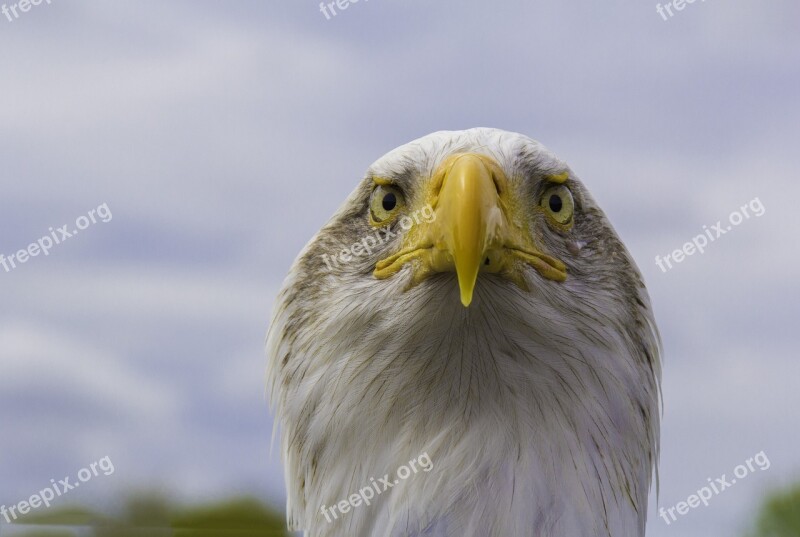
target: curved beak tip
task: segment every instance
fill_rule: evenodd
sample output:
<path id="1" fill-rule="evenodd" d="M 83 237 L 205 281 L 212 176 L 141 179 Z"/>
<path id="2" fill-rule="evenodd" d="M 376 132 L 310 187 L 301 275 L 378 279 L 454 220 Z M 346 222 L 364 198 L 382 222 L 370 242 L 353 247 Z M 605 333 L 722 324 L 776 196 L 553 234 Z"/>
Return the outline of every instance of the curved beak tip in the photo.
<path id="1" fill-rule="evenodd" d="M 465 307 L 469 307 L 473 299 L 474 289 L 476 285 L 477 277 L 477 270 L 475 275 L 471 277 L 462 278 L 462 274 L 458 275 L 461 304 Z"/>
<path id="2" fill-rule="evenodd" d="M 472 292 L 462 291 L 461 296 L 461 301 L 464 307 L 468 307 L 471 303 L 472 299 Z"/>

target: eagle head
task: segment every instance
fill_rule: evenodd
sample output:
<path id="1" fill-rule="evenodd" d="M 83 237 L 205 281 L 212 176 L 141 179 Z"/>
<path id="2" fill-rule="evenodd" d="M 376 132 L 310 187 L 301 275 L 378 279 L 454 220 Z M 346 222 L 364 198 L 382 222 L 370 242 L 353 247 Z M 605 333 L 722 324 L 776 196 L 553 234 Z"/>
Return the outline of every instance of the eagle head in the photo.
<path id="1" fill-rule="evenodd" d="M 644 282 L 628 251 L 576 173 L 536 141 L 519 134 L 492 129 L 434 133 L 393 150 L 375 162 L 350 197 L 298 256 L 278 297 L 268 337 L 268 383 L 281 441 L 287 487 L 289 528 L 306 530 L 307 536 L 579 537 L 644 535 L 648 494 L 658 453 L 660 363 L 658 334 Z M 397 479 L 397 470 L 425 453 L 431 469 Z M 365 486 L 379 491 L 365 503 Z"/>

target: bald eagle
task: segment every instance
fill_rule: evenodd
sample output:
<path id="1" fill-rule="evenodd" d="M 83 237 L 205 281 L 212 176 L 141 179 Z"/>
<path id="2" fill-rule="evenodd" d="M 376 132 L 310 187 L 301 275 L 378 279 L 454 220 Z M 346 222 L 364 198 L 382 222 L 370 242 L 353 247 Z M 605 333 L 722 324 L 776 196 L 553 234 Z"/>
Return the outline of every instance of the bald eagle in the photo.
<path id="1" fill-rule="evenodd" d="M 434 133 L 399 147 L 374 162 L 349 198 L 299 254 L 277 299 L 267 339 L 269 393 L 278 428 L 286 479 L 288 527 L 311 537 L 395 537 L 418 536 L 467 537 L 631 537 L 644 535 L 648 495 L 659 452 L 660 341 L 644 280 L 627 250 L 577 174 L 539 143 L 521 134 L 481 128 Z M 422 453 L 431 466 L 418 472 Z"/>

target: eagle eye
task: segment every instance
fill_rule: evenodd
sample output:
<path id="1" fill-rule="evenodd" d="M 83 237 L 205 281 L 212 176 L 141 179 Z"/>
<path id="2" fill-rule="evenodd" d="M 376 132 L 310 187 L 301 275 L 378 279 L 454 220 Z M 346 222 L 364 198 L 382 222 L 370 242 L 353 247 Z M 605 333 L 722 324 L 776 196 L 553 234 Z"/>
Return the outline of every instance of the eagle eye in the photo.
<path id="1" fill-rule="evenodd" d="M 574 214 L 574 200 L 568 187 L 564 185 L 557 185 L 549 188 L 545 191 L 541 199 L 540 206 L 553 224 L 562 229 L 567 229 L 572 226 L 572 222 Z"/>
<path id="2" fill-rule="evenodd" d="M 392 211 L 396 206 L 397 202 L 397 198 L 395 194 L 390 192 L 383 197 L 382 202 L 382 208 L 386 211 Z"/>
<path id="3" fill-rule="evenodd" d="M 405 204 L 405 199 L 401 190 L 395 186 L 389 185 L 379 185 L 373 190 L 370 201 L 370 213 L 372 222 L 376 224 L 383 224 L 392 218 Z"/>

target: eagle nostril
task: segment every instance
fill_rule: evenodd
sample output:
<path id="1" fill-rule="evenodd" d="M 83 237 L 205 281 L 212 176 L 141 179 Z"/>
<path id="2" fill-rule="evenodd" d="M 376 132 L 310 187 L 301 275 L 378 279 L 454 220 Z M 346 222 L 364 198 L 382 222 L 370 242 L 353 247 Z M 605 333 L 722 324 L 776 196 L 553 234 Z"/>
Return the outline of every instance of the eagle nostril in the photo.
<path id="1" fill-rule="evenodd" d="M 502 195 L 502 192 L 501 179 L 498 178 L 496 174 L 492 173 L 492 179 L 498 196 Z"/>

